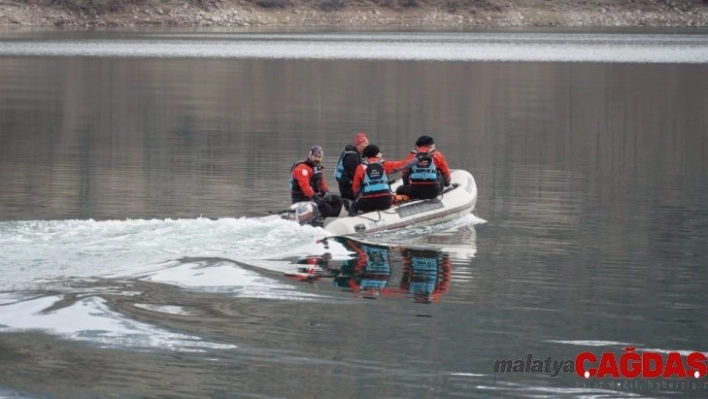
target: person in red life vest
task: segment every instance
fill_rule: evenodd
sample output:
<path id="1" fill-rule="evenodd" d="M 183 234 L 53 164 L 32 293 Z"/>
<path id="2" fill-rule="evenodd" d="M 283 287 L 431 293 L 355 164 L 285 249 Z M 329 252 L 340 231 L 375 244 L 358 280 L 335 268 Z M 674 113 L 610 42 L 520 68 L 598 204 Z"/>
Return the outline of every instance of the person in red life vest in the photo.
<path id="1" fill-rule="evenodd" d="M 332 260 L 332 254 L 327 252 L 319 256 L 315 255 L 311 255 L 296 262 L 298 265 L 306 265 L 298 268 L 302 271 L 310 271 L 314 269 L 326 269 L 329 265 Z"/>
<path id="2" fill-rule="evenodd" d="M 347 145 L 341 155 L 336 165 L 334 176 L 338 183 L 340 194 L 344 200 L 355 201 L 356 196 L 352 188 L 354 175 L 357 168 L 361 163 L 363 150 L 369 143 L 367 135 L 364 131 L 355 135 L 353 145 Z M 345 207 L 348 211 L 349 204 L 348 201 L 345 201 Z"/>
<path id="3" fill-rule="evenodd" d="M 311 148 L 307 159 L 295 163 L 291 168 L 291 197 L 292 203 L 311 200 L 317 204 L 322 219 L 329 217 L 338 217 L 341 211 L 343 203 L 341 197 L 335 194 L 331 194 L 322 173 L 322 168 L 321 163 L 323 156 L 323 150 L 318 144 Z"/>
<path id="4" fill-rule="evenodd" d="M 434 199 L 442 193 L 444 187 L 450 186 L 451 182 L 451 174 L 447 162 L 442 153 L 436 150 L 433 137 L 426 135 L 419 137 L 415 144 L 416 148 L 409 154 L 408 159 L 417 159 L 420 161 L 403 174 L 403 180 L 404 184 L 397 189 L 396 194 L 401 195 L 405 195 L 413 199 Z"/>
<path id="5" fill-rule="evenodd" d="M 402 291 L 409 292 L 413 298 L 414 302 L 426 304 L 439 301 L 443 295 L 449 291 L 449 287 L 451 276 L 451 266 L 449 254 L 431 250 L 424 250 L 403 248 L 401 252 L 403 260 L 402 264 L 403 268 L 403 273 L 400 283 L 400 288 Z"/>
<path id="6" fill-rule="evenodd" d="M 326 272 L 330 272 L 329 267 L 332 257 L 331 253 L 327 252 L 319 256 L 312 255 L 298 261 L 297 265 L 303 265 L 298 267 L 298 273 L 286 273 L 286 275 L 297 278 L 302 281 L 315 281 L 322 277 Z"/>
<path id="7" fill-rule="evenodd" d="M 388 174 L 394 173 L 400 171 L 418 163 L 417 159 L 394 161 L 387 161 L 382 159 L 382 153 L 378 146 L 371 144 L 363 149 L 363 155 L 362 164 L 358 166 L 355 172 L 352 187 L 358 198 L 350 207 L 349 212 L 349 216 L 354 216 L 360 211 L 364 213 L 375 210 L 385 210 L 391 207 L 394 197 L 389 185 Z"/>

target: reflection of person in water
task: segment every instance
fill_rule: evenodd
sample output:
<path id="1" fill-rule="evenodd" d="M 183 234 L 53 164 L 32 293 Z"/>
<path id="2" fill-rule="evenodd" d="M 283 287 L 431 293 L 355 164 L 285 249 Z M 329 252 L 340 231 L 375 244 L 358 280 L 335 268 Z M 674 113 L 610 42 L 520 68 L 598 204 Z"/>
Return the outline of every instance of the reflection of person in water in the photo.
<path id="1" fill-rule="evenodd" d="M 297 264 L 303 265 L 307 265 L 300 268 L 314 268 L 312 267 L 327 268 L 329 263 L 332 259 L 331 253 L 327 252 L 319 256 L 315 255 L 310 255 L 305 258 L 298 261 Z"/>
<path id="2" fill-rule="evenodd" d="M 433 250 L 414 249 L 366 244 L 354 240 L 341 238 L 337 240 L 349 250 L 355 252 L 355 258 L 347 261 L 342 264 L 340 275 L 335 278 L 335 285 L 342 287 L 348 287 L 365 298 L 376 298 L 380 295 L 400 297 L 409 295 L 418 303 L 430 303 L 439 301 L 441 296 L 448 292 L 451 275 L 451 266 L 449 254 Z M 400 251 L 402 258 L 402 276 L 398 287 L 387 287 L 393 271 L 391 257 L 391 251 Z"/>
<path id="3" fill-rule="evenodd" d="M 352 240 L 342 240 L 341 243 L 348 249 L 356 253 L 356 258 L 342 264 L 341 272 L 340 276 L 335 279 L 335 285 L 342 287 L 348 287 L 365 298 L 376 299 L 385 288 L 391 275 L 390 247 L 360 243 Z"/>
<path id="4" fill-rule="evenodd" d="M 286 274 L 304 281 L 312 281 L 316 280 L 329 270 L 330 263 L 332 259 L 331 253 L 327 252 L 319 256 L 312 255 L 295 262 L 299 265 L 297 273 Z"/>
<path id="5" fill-rule="evenodd" d="M 441 252 L 428 250 L 402 249 L 403 263 L 403 275 L 401 279 L 400 286 L 401 290 L 409 292 L 417 303 L 428 303 L 440 301 L 440 296 L 448 292 L 450 279 L 451 269 L 449 255 Z"/>

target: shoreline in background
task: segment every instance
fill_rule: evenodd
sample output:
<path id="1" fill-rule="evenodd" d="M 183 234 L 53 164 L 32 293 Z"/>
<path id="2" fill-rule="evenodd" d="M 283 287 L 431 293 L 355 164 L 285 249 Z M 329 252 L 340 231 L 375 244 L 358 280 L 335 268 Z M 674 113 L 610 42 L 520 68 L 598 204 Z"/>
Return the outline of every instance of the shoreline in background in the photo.
<path id="1" fill-rule="evenodd" d="M 48 0 L 31 1 L 0 0 L 0 26 L 59 27 L 241 27 L 374 29 L 378 28 L 429 29 L 470 29 L 548 27 L 617 28 L 626 27 L 655 28 L 708 27 L 708 0 L 629 0 L 620 4 L 606 0 L 527 0 L 523 1 L 503 0 L 406 0 L 394 1 L 362 0 L 355 3 L 347 0 L 322 0 L 318 3 L 293 0 L 217 0 L 213 1 L 191 0 L 114 0 L 101 4 L 79 0 L 52 1 Z"/>

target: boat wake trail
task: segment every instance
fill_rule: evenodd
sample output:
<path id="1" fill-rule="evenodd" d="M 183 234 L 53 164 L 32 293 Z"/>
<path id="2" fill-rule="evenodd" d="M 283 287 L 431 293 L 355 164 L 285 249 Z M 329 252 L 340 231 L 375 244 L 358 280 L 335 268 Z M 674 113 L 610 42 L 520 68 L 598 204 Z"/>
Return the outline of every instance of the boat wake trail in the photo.
<path id="1" fill-rule="evenodd" d="M 252 218 L 227 218 L 215 220 L 199 218 L 171 220 L 118 220 L 104 221 L 82 220 L 0 222 L 0 245 L 4 248 L 0 266 L 0 291 L 17 291 L 40 286 L 45 287 L 50 281 L 58 279 L 98 277 L 125 278 L 137 277 L 169 268 L 170 262 L 185 257 L 215 257 L 239 261 L 282 258 L 309 253 L 316 238 L 326 235 L 322 229 L 309 226 L 302 226 L 283 220 L 262 221 Z"/>
<path id="2" fill-rule="evenodd" d="M 235 348 L 231 343 L 201 341 L 199 331 L 191 331 L 194 318 L 210 318 L 223 312 L 239 316 L 241 300 L 268 299 L 291 301 L 332 301 L 341 291 L 327 283 L 328 290 L 316 290 L 291 277 L 314 259 L 326 259 L 334 265 L 343 265 L 358 261 L 351 246 L 333 239 L 326 244 L 319 240 L 329 235 L 323 228 L 307 226 L 284 220 L 263 220 L 252 218 L 227 218 L 215 220 L 199 219 L 102 221 L 84 220 L 0 222 L 0 245 L 4 250 L 0 266 L 0 333 L 34 330 L 103 346 L 153 348 L 195 351 Z M 390 243 L 377 245 L 407 245 L 452 254 L 451 259 L 471 259 L 476 251 L 474 225 L 485 222 L 471 214 L 461 218 L 441 224 L 375 235 L 366 239 Z M 338 271 L 339 281 L 347 279 Z M 465 272 L 464 265 L 456 273 Z"/>

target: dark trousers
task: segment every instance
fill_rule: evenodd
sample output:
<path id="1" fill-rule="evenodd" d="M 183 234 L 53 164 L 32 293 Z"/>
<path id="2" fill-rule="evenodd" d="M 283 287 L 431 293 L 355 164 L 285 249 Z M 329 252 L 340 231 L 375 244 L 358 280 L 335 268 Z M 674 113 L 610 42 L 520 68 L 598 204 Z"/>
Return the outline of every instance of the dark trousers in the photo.
<path id="1" fill-rule="evenodd" d="M 401 195 L 406 195 L 412 199 L 433 199 L 437 197 L 441 194 L 442 190 L 442 180 L 439 176 L 438 182 L 431 184 L 412 184 L 400 186 L 396 189 L 396 194 Z"/>
<path id="2" fill-rule="evenodd" d="M 347 199 L 351 201 L 355 201 L 357 196 L 353 193 L 352 188 L 352 184 L 342 183 L 343 182 L 338 182 L 340 195 L 343 199 Z"/>
<path id="3" fill-rule="evenodd" d="M 385 210 L 390 208 L 392 200 L 390 196 L 381 196 L 383 197 L 367 198 L 361 198 L 356 201 L 352 203 L 349 209 L 349 215 L 354 216 L 360 211 L 364 213 L 376 210 Z"/>
<path id="4" fill-rule="evenodd" d="M 330 193 L 330 197 L 329 201 L 325 201 L 318 205 L 318 209 L 323 219 L 329 217 L 339 217 L 343 204 L 342 198 L 339 195 Z"/>

